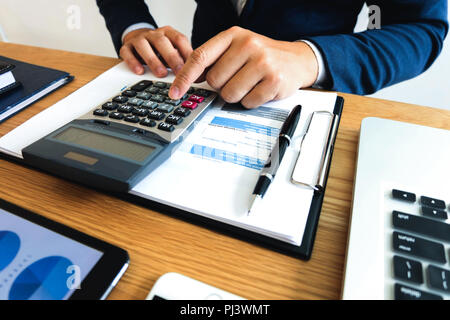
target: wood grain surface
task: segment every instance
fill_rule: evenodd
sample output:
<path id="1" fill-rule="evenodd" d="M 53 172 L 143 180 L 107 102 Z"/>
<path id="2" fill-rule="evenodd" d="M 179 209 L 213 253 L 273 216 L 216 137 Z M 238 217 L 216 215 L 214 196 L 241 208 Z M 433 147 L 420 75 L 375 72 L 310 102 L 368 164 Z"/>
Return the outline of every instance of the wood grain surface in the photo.
<path id="1" fill-rule="evenodd" d="M 302 261 L 154 211 L 22 166 L 5 160 L 0 160 L 0 197 L 25 208 L 126 249 L 130 255 L 130 266 L 108 299 L 144 299 L 159 276 L 167 272 L 178 272 L 249 299 L 339 299 L 343 282 L 346 246 L 350 215 L 357 146 L 361 120 L 366 117 L 373 116 L 420 124 L 440 128 L 450 129 L 450 112 L 442 110 L 346 94 L 341 94 L 345 100 L 344 111 L 339 130 L 312 257 L 309 261 Z M 69 72 L 76 77 L 74 81 L 31 106 L 0 125 L 0 137 L 33 116 L 81 87 L 120 61 L 116 59 L 0 42 L 0 55 Z"/>

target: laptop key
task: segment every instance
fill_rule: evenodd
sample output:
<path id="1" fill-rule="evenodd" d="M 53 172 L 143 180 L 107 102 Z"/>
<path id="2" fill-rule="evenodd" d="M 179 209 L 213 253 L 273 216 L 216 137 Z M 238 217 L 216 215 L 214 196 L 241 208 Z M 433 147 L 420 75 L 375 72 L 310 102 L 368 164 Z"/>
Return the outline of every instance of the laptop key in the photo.
<path id="1" fill-rule="evenodd" d="M 395 255 L 393 260 L 394 264 L 394 275 L 397 279 L 411 282 L 419 284 L 423 284 L 423 279 L 422 264 L 418 261 L 411 259 L 409 259 Z"/>
<path id="2" fill-rule="evenodd" d="M 434 218 L 439 219 L 446 220 L 448 217 L 446 211 L 430 207 L 424 206 L 422 206 L 421 211 L 422 209 L 422 214 L 425 216 Z"/>
<path id="3" fill-rule="evenodd" d="M 443 240 L 450 243 L 450 225 L 446 223 L 422 217 L 400 212 L 398 211 L 393 211 L 393 225 L 397 228 L 408 231 L 436 238 L 436 239 Z"/>
<path id="4" fill-rule="evenodd" d="M 436 289 L 448 292 L 450 292 L 450 271 L 431 265 L 428 266 L 429 283 L 430 287 Z"/>
<path id="5" fill-rule="evenodd" d="M 445 202 L 442 200 L 437 199 L 424 196 L 421 196 L 420 200 L 422 205 L 423 205 L 436 208 L 439 209 L 444 209 L 445 211 L 446 206 Z"/>
<path id="6" fill-rule="evenodd" d="M 416 195 L 413 193 L 408 192 L 395 189 L 393 189 L 392 192 L 392 196 L 394 199 L 401 200 L 409 202 L 415 202 L 416 200 Z"/>
<path id="7" fill-rule="evenodd" d="M 443 300 L 443 297 L 430 293 L 420 290 L 399 284 L 395 283 L 395 300 Z"/>
<path id="8" fill-rule="evenodd" d="M 414 256 L 431 260 L 440 263 L 445 263 L 446 261 L 444 247 L 442 244 L 411 235 L 397 232 L 393 232 L 393 247 L 396 252 L 402 253 Z"/>

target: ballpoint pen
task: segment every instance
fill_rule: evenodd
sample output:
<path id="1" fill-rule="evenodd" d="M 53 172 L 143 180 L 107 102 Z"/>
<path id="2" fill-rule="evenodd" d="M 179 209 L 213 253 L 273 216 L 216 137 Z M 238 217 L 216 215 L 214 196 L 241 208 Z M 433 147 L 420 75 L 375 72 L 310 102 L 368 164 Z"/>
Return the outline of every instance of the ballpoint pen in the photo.
<path id="1" fill-rule="evenodd" d="M 289 114 L 282 127 L 279 133 L 279 136 L 264 167 L 261 172 L 252 195 L 250 208 L 247 213 L 249 215 L 252 209 L 257 206 L 257 203 L 261 201 L 269 187 L 275 176 L 286 150 L 290 144 L 301 114 L 302 105 L 297 105 Z"/>

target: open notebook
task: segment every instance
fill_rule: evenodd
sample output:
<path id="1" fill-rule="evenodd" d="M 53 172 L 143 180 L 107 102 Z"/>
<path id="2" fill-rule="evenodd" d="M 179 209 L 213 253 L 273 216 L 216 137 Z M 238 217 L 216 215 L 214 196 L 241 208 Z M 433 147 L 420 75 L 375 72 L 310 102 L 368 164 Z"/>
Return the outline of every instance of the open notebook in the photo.
<path id="1" fill-rule="evenodd" d="M 220 100 L 213 104 L 188 137 L 166 162 L 135 186 L 130 192 L 133 195 L 151 200 L 236 227 L 240 228 L 296 246 L 301 244 L 314 194 L 313 189 L 291 183 L 291 176 L 300 148 L 300 142 L 309 118 L 314 111 L 327 111 L 333 114 L 337 97 L 336 93 L 326 93 L 307 91 L 299 91 L 285 100 L 271 102 L 255 110 L 245 110 L 230 106 L 224 106 Z M 143 79 L 158 80 L 147 71 L 142 77 L 130 73 L 125 64 L 121 63 L 101 75 L 64 99 L 35 116 L 0 139 L 0 151 L 14 157 L 21 158 L 21 150 L 25 147 L 88 111 L 94 106 L 109 98 L 124 87 Z M 260 170 L 268 156 L 285 118 L 291 109 L 298 104 L 302 105 L 302 114 L 293 139 L 293 146 L 288 149 L 273 183 L 263 199 L 264 206 L 247 216 L 250 198 Z M 317 170 L 318 162 L 314 161 L 308 164 L 311 170 Z M 169 82 L 173 80 L 173 74 L 163 80 Z M 203 83 L 195 86 L 212 89 Z"/>

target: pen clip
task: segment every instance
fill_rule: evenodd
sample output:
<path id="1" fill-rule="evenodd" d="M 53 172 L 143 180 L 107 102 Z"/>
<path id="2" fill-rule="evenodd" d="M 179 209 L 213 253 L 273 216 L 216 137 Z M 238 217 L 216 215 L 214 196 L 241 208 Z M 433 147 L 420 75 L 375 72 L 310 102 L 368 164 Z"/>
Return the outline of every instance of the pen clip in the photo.
<path id="1" fill-rule="evenodd" d="M 338 117 L 339 116 L 327 111 L 316 111 L 311 114 L 308 120 L 305 131 L 301 137 L 299 148 L 299 152 L 291 177 L 291 182 L 295 184 L 305 186 L 319 192 L 323 188 L 330 161 L 334 141 L 337 129 Z M 317 166 L 317 162 L 320 162 L 318 170 L 312 169 L 311 166 Z M 325 115 L 328 116 L 328 120 L 320 118 Z M 320 144 L 317 143 L 317 138 L 322 139 Z M 316 125 L 315 119 L 319 127 L 310 127 Z M 324 121 L 329 121 L 325 125 Z M 306 140 L 307 145 L 304 146 Z M 321 148 L 317 146 L 322 146 Z"/>

